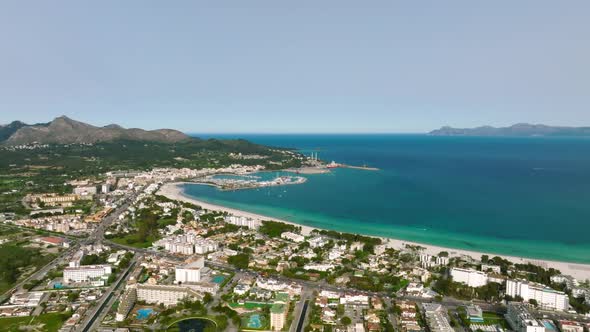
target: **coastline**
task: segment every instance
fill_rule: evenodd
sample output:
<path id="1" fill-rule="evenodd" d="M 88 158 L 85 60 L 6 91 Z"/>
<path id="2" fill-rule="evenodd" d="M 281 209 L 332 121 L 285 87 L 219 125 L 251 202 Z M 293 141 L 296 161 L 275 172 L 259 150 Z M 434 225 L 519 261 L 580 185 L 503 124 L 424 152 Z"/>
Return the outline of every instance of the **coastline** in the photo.
<path id="1" fill-rule="evenodd" d="M 560 270 L 562 274 L 570 275 L 579 280 L 583 280 L 590 279 L 590 264 L 585 264 L 555 261 L 550 260 L 519 257 L 483 252 L 452 248 L 385 237 L 371 236 L 373 237 L 380 238 L 387 247 L 399 250 L 405 248 L 406 245 L 413 245 L 425 248 L 423 252 L 430 255 L 436 255 L 442 251 L 447 251 L 450 255 L 457 256 L 465 255 L 473 258 L 479 260 L 483 254 L 491 257 L 498 256 L 517 264 L 523 264 L 530 263 L 547 268 L 551 267 Z M 308 236 L 315 229 L 322 230 L 320 228 L 303 225 L 290 221 L 275 218 L 228 207 L 212 204 L 198 200 L 185 194 L 181 187 L 183 184 L 192 182 L 175 182 L 164 184 L 156 193 L 174 200 L 189 202 L 200 206 L 205 209 L 223 211 L 237 216 L 241 216 L 259 220 L 273 220 L 301 227 L 301 233 Z"/>

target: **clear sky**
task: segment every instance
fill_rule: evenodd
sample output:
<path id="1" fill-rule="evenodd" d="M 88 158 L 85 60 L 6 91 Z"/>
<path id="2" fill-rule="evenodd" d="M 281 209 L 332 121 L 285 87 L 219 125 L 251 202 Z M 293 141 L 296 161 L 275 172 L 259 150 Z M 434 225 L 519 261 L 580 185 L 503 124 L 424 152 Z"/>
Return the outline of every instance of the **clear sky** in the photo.
<path id="1" fill-rule="evenodd" d="M 98 125 L 117 123 L 129 127 L 155 128 L 168 127 L 190 132 L 422 132 L 446 125 L 469 127 L 485 124 L 500 125 L 528 122 L 558 125 L 590 125 L 590 0 L 554 1 L 533 0 L 459 1 L 327 1 L 145 1 L 29 1 L 7 1 L 0 2 L 0 124 L 19 119 L 28 122 L 44 122 L 62 114 Z"/>

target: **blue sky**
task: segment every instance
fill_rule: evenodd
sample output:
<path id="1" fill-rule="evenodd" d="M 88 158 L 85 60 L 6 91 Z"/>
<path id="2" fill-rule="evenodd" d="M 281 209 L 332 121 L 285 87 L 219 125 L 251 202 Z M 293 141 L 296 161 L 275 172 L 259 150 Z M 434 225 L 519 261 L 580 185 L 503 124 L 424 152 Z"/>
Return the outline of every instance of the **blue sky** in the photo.
<path id="1" fill-rule="evenodd" d="M 47 121 L 62 114 L 98 125 L 117 123 L 129 127 L 155 128 L 168 127 L 190 132 L 422 132 L 445 125 L 468 127 L 485 124 L 500 125 L 527 122 L 561 125 L 590 125 L 590 32 L 590 1 L 336 1 L 100 1 L 58 1 L 3 1 L 0 5 L 0 124 L 19 119 L 28 122 Z"/>

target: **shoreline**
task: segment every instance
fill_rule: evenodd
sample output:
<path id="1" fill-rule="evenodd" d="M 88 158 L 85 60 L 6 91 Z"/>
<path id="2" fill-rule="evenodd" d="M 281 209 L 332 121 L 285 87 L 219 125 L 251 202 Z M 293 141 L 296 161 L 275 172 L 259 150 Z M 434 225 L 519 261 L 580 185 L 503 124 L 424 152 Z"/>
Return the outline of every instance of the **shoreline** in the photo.
<path id="1" fill-rule="evenodd" d="M 490 253 L 445 247 L 423 243 L 385 237 L 366 235 L 375 238 L 380 238 L 387 247 L 399 250 L 404 249 L 406 245 L 420 246 L 424 248 L 423 253 L 431 255 L 436 255 L 442 251 L 446 251 L 452 256 L 459 256 L 464 255 L 479 260 L 483 254 L 492 257 L 497 256 L 510 261 L 516 264 L 524 264 L 529 263 L 541 266 L 545 268 L 551 267 L 561 271 L 562 274 L 570 275 L 579 280 L 583 281 L 590 278 L 590 264 L 586 264 L 565 262 L 542 259 L 520 257 Z M 322 228 L 313 227 L 299 224 L 295 222 L 266 216 L 241 210 L 213 204 L 201 201 L 185 194 L 181 187 L 184 184 L 195 184 L 191 182 L 174 182 L 170 183 L 165 183 L 156 193 L 174 200 L 189 202 L 200 206 L 205 209 L 223 211 L 237 216 L 241 216 L 259 220 L 272 220 L 301 227 L 301 233 L 307 236 L 314 230 L 322 230 Z"/>

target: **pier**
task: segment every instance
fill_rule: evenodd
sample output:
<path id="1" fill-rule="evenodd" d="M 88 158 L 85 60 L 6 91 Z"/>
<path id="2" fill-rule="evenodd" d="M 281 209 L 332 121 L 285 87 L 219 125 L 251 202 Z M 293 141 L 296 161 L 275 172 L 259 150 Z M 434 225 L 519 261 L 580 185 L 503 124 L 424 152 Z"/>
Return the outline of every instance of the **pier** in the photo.
<path id="1" fill-rule="evenodd" d="M 366 166 L 355 166 L 342 164 L 342 165 L 339 166 L 342 168 L 346 168 L 363 170 L 374 171 L 379 171 L 380 169 L 378 168 Z"/>

